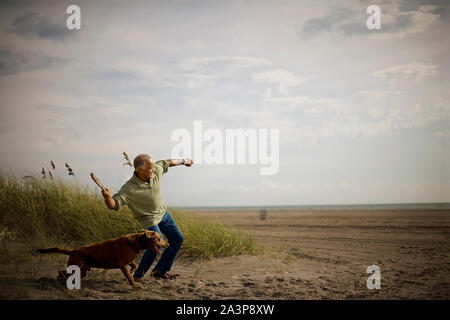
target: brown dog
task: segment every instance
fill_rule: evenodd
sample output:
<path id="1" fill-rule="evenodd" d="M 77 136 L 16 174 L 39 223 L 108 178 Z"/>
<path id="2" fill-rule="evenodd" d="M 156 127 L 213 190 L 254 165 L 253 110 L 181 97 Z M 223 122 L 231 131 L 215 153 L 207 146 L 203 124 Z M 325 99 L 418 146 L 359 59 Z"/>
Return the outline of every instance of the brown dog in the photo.
<path id="1" fill-rule="evenodd" d="M 137 269 L 137 265 L 133 260 L 137 257 L 140 251 L 149 248 L 157 254 L 161 253 L 159 252 L 158 247 L 168 248 L 168 244 L 157 232 L 146 230 L 142 230 L 137 233 L 125 235 L 120 237 L 92 244 L 76 249 L 66 249 L 58 248 L 38 249 L 37 251 L 41 253 L 62 253 L 70 256 L 69 257 L 67 265 L 76 265 L 80 267 L 81 275 L 82 279 L 91 267 L 109 269 L 119 268 L 133 287 L 137 286 L 131 273 Z M 59 277 L 68 278 L 66 272 L 60 270 Z M 125 267 L 128 265 L 132 266 L 130 270 Z"/>

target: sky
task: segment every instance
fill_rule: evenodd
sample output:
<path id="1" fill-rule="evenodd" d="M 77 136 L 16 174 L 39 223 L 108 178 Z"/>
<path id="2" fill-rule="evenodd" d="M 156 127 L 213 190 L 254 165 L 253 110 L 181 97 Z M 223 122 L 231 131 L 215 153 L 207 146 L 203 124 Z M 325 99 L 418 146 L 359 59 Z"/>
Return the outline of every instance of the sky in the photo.
<path id="1" fill-rule="evenodd" d="M 279 129 L 279 168 L 275 175 L 260 175 L 261 164 L 196 164 L 192 167 L 172 167 L 162 180 L 163 201 L 170 206 L 227 206 L 450 202 L 450 41 L 450 3 L 446 1 L 316 1 L 177 1 L 65 1 L 0 1 L 0 169 L 14 171 L 17 175 L 40 174 L 41 168 L 50 169 L 50 160 L 57 164 L 53 174 L 71 182 L 63 165 L 68 162 L 75 172 L 77 182 L 96 188 L 88 175 L 93 172 L 114 192 L 132 176 L 133 168 L 124 165 L 123 151 L 132 159 L 140 153 L 150 154 L 155 160 L 169 159 L 176 142 L 171 140 L 172 132 L 184 128 L 193 134 L 195 121 L 201 121 L 204 129 L 216 129 L 224 133 L 229 129 Z M 66 25 L 68 5 L 79 5 L 81 12 L 81 29 L 69 30 Z M 381 13 L 381 29 L 369 30 L 366 25 L 369 5 L 378 5 Z"/>

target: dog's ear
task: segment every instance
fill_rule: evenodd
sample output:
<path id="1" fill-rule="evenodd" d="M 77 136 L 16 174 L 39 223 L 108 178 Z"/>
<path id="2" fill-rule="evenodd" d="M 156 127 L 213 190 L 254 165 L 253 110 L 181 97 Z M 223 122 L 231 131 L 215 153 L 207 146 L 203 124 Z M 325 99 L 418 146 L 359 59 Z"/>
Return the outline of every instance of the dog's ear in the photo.
<path id="1" fill-rule="evenodd" d="M 150 239 L 155 237 L 155 233 L 156 232 L 147 230 L 145 231 L 146 237 Z"/>

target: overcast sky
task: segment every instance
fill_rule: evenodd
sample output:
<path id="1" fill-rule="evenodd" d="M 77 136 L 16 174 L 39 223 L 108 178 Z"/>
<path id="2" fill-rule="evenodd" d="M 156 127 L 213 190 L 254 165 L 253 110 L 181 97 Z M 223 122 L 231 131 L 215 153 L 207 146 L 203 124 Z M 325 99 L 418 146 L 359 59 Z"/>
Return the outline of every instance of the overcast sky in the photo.
<path id="1" fill-rule="evenodd" d="M 41 167 L 50 168 L 50 159 L 56 163 L 58 175 L 67 179 L 63 166 L 66 161 L 73 167 L 79 183 L 93 185 L 88 174 L 93 170 L 104 184 L 116 192 L 132 174 L 133 169 L 123 165 L 122 152 L 127 152 L 132 160 L 138 153 L 149 153 L 156 160 L 169 158 L 176 142 L 171 141 L 171 133 L 182 127 L 193 132 L 194 121 L 202 121 L 204 129 L 279 129 L 279 170 L 277 175 L 260 175 L 261 165 L 201 165 L 171 168 L 163 180 L 163 198 L 168 205 L 185 206 L 275 205 L 426 202 L 450 202 L 450 45 L 449 41 L 450 11 L 449 1 L 188 1 L 109 1 L 1 1 L 0 8 L 0 166 L 22 175 L 31 172 L 39 174 Z M 67 30 L 66 7 L 77 3 L 81 9 L 81 30 Z M 367 7 L 374 4 L 381 8 L 381 31 L 366 28 Z"/>

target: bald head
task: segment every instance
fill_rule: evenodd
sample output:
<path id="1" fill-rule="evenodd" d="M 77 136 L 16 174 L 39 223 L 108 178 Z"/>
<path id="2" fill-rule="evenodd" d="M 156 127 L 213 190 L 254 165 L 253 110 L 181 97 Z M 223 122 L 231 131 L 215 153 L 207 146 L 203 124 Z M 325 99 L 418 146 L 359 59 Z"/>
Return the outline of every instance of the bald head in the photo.
<path id="1" fill-rule="evenodd" d="M 134 167 L 136 170 L 141 169 L 146 169 L 149 161 L 151 160 L 151 157 L 147 154 L 139 154 L 141 155 L 136 156 L 133 163 Z"/>
<path id="2" fill-rule="evenodd" d="M 139 154 L 134 160 L 134 165 L 136 173 L 138 177 L 138 178 L 145 182 L 147 182 L 152 178 L 154 171 L 154 162 L 152 158 L 147 154 Z"/>

